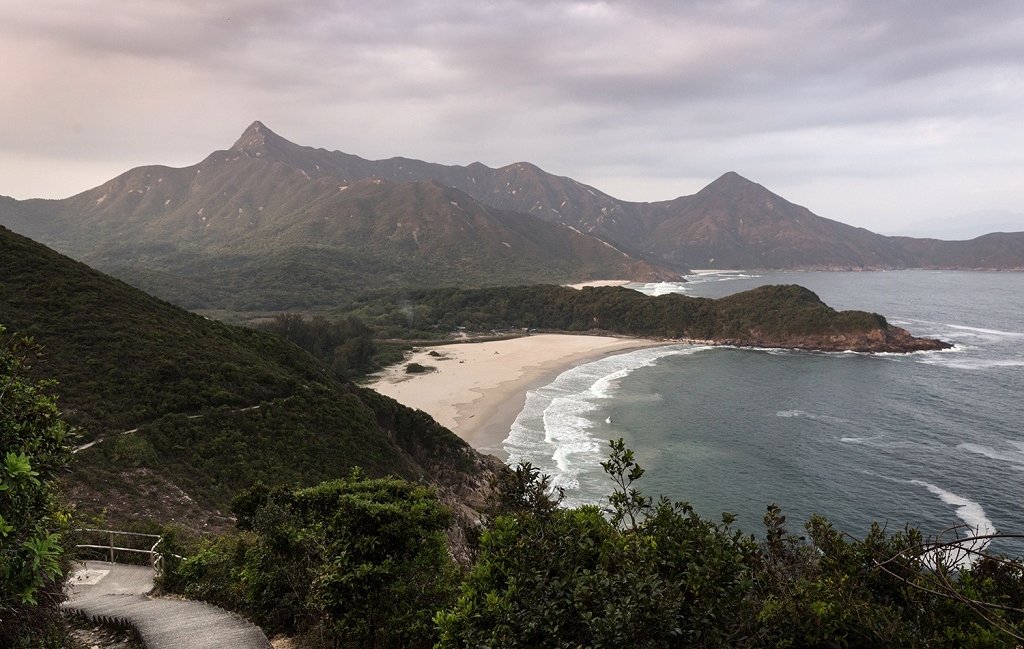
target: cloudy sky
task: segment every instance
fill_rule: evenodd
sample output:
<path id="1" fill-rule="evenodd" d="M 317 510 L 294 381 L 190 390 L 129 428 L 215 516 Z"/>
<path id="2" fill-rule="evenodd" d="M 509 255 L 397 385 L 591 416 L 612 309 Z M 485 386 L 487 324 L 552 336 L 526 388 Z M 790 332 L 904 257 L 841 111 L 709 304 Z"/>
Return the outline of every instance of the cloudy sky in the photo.
<path id="1" fill-rule="evenodd" d="M 628 200 L 662 200 L 693 193 L 726 171 L 735 171 L 820 215 L 885 233 L 914 222 L 995 210 L 1024 216 L 1024 4 L 1018 0 L 648 0 L 577 2 L 554 0 L 160 0 L 42 0 L 0 3 L 0 194 L 17 198 L 70 196 L 142 164 L 189 165 L 231 144 L 254 119 L 292 141 L 377 159 L 400 155 L 453 165 L 479 161 L 494 167 L 525 160 Z"/>

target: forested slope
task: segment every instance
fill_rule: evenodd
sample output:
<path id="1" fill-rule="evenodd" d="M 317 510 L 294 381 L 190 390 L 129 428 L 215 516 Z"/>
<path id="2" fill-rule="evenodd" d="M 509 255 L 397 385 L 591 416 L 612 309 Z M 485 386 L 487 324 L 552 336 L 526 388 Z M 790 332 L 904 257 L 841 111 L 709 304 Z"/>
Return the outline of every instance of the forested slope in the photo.
<path id="1" fill-rule="evenodd" d="M 799 286 L 765 286 L 716 300 L 672 294 L 651 297 L 625 287 L 589 287 L 579 290 L 561 286 L 531 286 L 373 293 L 351 306 L 350 314 L 360 316 L 394 336 L 404 328 L 425 333 L 456 328 L 518 330 L 544 329 L 577 332 L 600 332 L 634 336 L 698 340 L 720 344 L 826 350 L 882 351 L 901 352 L 950 347 L 945 342 L 911 337 L 907 331 L 890 325 L 881 315 L 859 311 L 836 311 L 822 302 L 814 292 Z"/>
<path id="2" fill-rule="evenodd" d="M 76 469 L 68 480 L 79 505 L 86 511 L 108 510 L 109 517 L 129 519 L 165 514 L 209 521 L 210 512 L 223 509 L 234 493 L 260 479 L 268 484 L 307 485 L 346 475 L 358 465 L 372 476 L 394 475 L 437 482 L 442 476 L 446 486 L 473 491 L 487 462 L 434 420 L 334 375 L 298 347 L 272 334 L 224 325 L 163 302 L 0 227 L 0 320 L 10 332 L 33 337 L 46 351 L 34 369 L 40 377 L 58 379 L 59 404 L 68 421 L 81 427 L 81 443 L 96 442 L 77 454 Z"/>

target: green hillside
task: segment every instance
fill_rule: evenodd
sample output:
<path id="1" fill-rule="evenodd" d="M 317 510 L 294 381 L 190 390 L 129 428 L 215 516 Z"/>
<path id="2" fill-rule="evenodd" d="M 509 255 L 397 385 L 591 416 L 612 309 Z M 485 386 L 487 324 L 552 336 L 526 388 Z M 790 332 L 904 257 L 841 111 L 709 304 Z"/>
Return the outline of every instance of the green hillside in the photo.
<path id="1" fill-rule="evenodd" d="M 835 311 L 810 290 L 796 285 L 766 286 L 715 300 L 674 294 L 651 296 L 623 287 L 589 287 L 579 290 L 564 286 L 538 285 L 473 289 L 445 289 L 373 293 L 351 305 L 349 315 L 359 316 L 390 338 L 407 334 L 423 337 L 460 327 L 474 331 L 543 329 L 577 332 L 600 332 L 634 336 L 708 341 L 720 344 L 824 350 L 884 351 L 901 352 L 949 347 L 945 342 L 911 337 L 905 330 L 889 325 L 881 315 L 859 311 Z"/>
<path id="2" fill-rule="evenodd" d="M 475 486 L 486 462 L 454 435 L 425 416 L 331 374 L 300 348 L 272 334 L 224 325 L 160 301 L 0 227 L 0 320 L 11 333 L 33 336 L 46 352 L 34 369 L 42 377 L 58 379 L 59 403 L 69 422 L 81 427 L 81 444 L 94 443 L 80 451 L 68 485 L 81 510 L 95 512 L 107 508 L 110 520 L 167 516 L 207 521 L 211 512 L 224 508 L 234 493 L 258 480 L 279 485 L 308 485 L 347 475 L 354 466 L 362 466 L 370 476 L 394 475 L 437 482 L 435 476 L 445 475 L 445 487 Z"/>

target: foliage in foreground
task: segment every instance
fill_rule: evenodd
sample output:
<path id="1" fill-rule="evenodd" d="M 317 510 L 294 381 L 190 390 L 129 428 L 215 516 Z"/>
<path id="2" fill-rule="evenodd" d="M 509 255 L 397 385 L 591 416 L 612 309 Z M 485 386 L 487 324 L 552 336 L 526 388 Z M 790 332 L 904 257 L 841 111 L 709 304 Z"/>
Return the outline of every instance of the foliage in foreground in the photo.
<path id="1" fill-rule="evenodd" d="M 432 618 L 435 611 L 453 600 L 458 581 L 456 566 L 448 555 L 444 530 L 453 523 L 451 512 L 439 503 L 433 490 L 398 479 L 367 479 L 356 471 L 351 477 L 296 491 L 257 485 L 239 494 L 233 505 L 242 535 L 207 544 L 201 551 L 172 568 L 162 583 L 165 588 L 248 612 L 265 630 L 302 634 L 319 646 L 400 648 L 431 647 L 436 639 Z"/>
<path id="2" fill-rule="evenodd" d="M 439 647 L 828 647 L 1013 647 L 1024 630 L 1024 565 L 994 557 L 983 557 L 970 569 L 957 573 L 946 555 L 928 554 L 919 532 L 910 528 L 890 535 L 876 525 L 865 540 L 856 541 L 838 532 L 824 519 L 816 516 L 806 526 L 806 538 L 789 533 L 779 508 L 769 506 L 764 537 L 759 542 L 732 529 L 729 514 L 720 524 L 702 519 L 686 503 L 653 502 L 631 486 L 643 473 L 619 439 L 604 467 L 616 484 L 607 517 L 595 508 L 561 509 L 548 499 L 545 481 L 529 466 L 509 474 L 504 491 L 518 496 L 504 499 L 481 538 L 476 562 L 465 580 L 457 604 L 435 616 L 443 635 Z M 937 574 L 949 579 L 951 590 L 937 589 Z M 976 614 L 976 603 L 988 603 L 985 620 Z"/>
<path id="3" fill-rule="evenodd" d="M 449 519 L 427 491 L 400 481 L 367 481 L 358 477 L 299 492 L 253 488 L 235 500 L 242 536 L 209 545 L 173 572 L 177 590 L 254 611 L 268 628 L 300 630 L 317 646 L 476 648 L 649 647 L 1014 647 L 1024 632 L 1024 566 L 1021 561 L 983 555 L 969 569 L 957 570 L 959 545 L 950 546 L 954 553 L 935 552 L 913 528 L 890 534 L 877 525 L 859 542 L 837 531 L 824 518 L 814 517 L 805 527 L 805 537 L 790 532 L 778 507 L 769 507 L 761 540 L 734 530 L 729 514 L 719 524 L 702 518 L 687 504 L 650 499 L 633 486 L 644 473 L 620 439 L 603 465 L 615 485 L 607 507 L 562 508 L 547 479 L 527 464 L 508 471 L 496 482 L 485 518 L 473 538 L 473 560 L 459 582 L 439 536 Z"/>
<path id="4" fill-rule="evenodd" d="M 28 355 L 39 352 L 29 339 L 19 340 L 5 336 L 5 329 L 0 325 L 0 647 L 39 646 L 54 630 L 54 608 L 61 599 L 67 566 L 61 541 L 68 529 L 69 516 L 58 501 L 57 480 L 69 463 L 72 429 L 60 418 L 54 397 L 47 395 L 53 383 L 31 379 Z"/>

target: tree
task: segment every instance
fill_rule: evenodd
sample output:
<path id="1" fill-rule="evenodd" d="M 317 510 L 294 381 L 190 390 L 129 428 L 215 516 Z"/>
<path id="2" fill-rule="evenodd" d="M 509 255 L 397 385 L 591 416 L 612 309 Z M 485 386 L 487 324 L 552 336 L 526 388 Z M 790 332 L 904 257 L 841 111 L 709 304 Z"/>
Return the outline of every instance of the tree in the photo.
<path id="1" fill-rule="evenodd" d="M 60 417 L 55 397 L 48 394 L 54 383 L 50 381 L 36 381 L 31 378 L 29 358 L 41 352 L 32 340 L 6 336 L 4 327 L 0 325 L 0 646 L 15 646 L 38 625 L 44 624 L 48 614 L 62 598 L 65 568 L 62 564 L 64 552 L 61 540 L 69 525 L 69 513 L 62 507 L 58 498 L 57 480 L 70 462 L 73 431 Z"/>
<path id="2" fill-rule="evenodd" d="M 610 499 L 612 521 L 598 507 L 557 508 L 557 498 L 546 497 L 545 478 L 528 465 L 511 472 L 499 486 L 511 490 L 492 499 L 499 505 L 481 537 L 475 565 L 468 574 L 456 605 L 434 617 L 441 631 L 440 648 L 471 647 L 721 647 L 749 632 L 750 614 L 744 614 L 745 597 L 752 585 L 748 567 L 754 544 L 724 523 L 720 525 L 700 519 L 686 503 L 673 504 L 663 498 L 655 505 L 631 485 L 644 473 L 620 440 L 611 444 L 611 457 L 604 465 L 616 487 Z"/>

